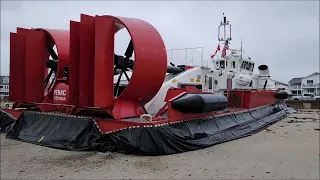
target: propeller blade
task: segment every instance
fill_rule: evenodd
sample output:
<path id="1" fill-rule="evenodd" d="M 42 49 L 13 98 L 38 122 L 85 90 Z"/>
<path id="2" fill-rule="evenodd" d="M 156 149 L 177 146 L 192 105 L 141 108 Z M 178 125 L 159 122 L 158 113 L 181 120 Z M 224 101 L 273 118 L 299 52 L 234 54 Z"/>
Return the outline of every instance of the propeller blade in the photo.
<path id="1" fill-rule="evenodd" d="M 49 59 L 46 63 L 46 67 L 49 68 L 54 69 L 52 70 L 56 71 L 58 67 L 58 60 L 51 60 Z"/>
<path id="2" fill-rule="evenodd" d="M 170 63 L 170 64 L 170 65 L 174 66 L 176 65 L 171 62 Z"/>
<path id="3" fill-rule="evenodd" d="M 46 88 L 50 79 L 51 76 L 53 72 L 53 69 L 51 69 L 45 80 L 44 88 Z"/>
<path id="4" fill-rule="evenodd" d="M 54 60 L 58 60 L 58 56 L 57 55 L 53 49 L 54 48 L 48 47 L 47 48 L 47 49 L 49 53 Z"/>
<path id="5" fill-rule="evenodd" d="M 128 58 L 128 59 L 132 56 L 134 49 L 133 44 L 131 39 L 128 45 L 127 49 L 125 53 L 126 58 Z"/>
<path id="6" fill-rule="evenodd" d="M 128 82 L 130 81 L 130 79 L 127 74 L 126 71 L 123 71 L 123 73 L 124 73 L 126 77 Z"/>
<path id="7" fill-rule="evenodd" d="M 148 113 L 146 109 L 141 100 L 139 102 L 140 105 L 143 109 L 145 113 L 145 114 L 149 114 Z"/>
<path id="8" fill-rule="evenodd" d="M 119 89 L 121 77 L 123 73 L 123 72 L 122 70 L 118 78 L 117 83 L 115 89 L 116 87 L 116 93 L 115 95 L 117 98 Z"/>
<path id="9" fill-rule="evenodd" d="M 48 90 L 50 90 L 52 86 L 54 83 L 54 79 L 53 79 L 49 86 Z"/>

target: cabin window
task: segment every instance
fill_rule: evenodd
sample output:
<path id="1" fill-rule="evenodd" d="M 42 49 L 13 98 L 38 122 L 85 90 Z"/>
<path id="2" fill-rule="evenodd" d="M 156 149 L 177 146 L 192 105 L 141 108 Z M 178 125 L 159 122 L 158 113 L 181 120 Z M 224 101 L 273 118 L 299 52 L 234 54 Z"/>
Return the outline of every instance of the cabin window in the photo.
<path id="1" fill-rule="evenodd" d="M 213 80 L 212 77 L 209 77 L 209 89 L 212 89 Z"/>
<path id="2" fill-rule="evenodd" d="M 250 70 L 251 63 L 247 63 L 246 66 L 246 70 Z"/>
<path id="3" fill-rule="evenodd" d="M 250 68 L 250 63 L 246 62 L 243 62 L 241 66 L 241 69 L 244 69 L 249 70 Z"/>
<path id="4" fill-rule="evenodd" d="M 223 61 L 220 61 L 220 68 L 224 69 L 225 67 L 225 61 L 221 60 Z"/>
<path id="5" fill-rule="evenodd" d="M 246 69 L 247 65 L 247 62 L 243 62 L 242 66 L 243 64 L 242 69 Z"/>
<path id="6" fill-rule="evenodd" d="M 253 71 L 254 69 L 254 64 L 251 64 L 250 71 Z"/>
<path id="7" fill-rule="evenodd" d="M 232 66 L 231 64 L 232 68 L 235 68 L 235 61 L 232 61 Z"/>
<path id="8" fill-rule="evenodd" d="M 241 67 L 241 69 L 244 69 L 244 62 L 242 62 Z"/>

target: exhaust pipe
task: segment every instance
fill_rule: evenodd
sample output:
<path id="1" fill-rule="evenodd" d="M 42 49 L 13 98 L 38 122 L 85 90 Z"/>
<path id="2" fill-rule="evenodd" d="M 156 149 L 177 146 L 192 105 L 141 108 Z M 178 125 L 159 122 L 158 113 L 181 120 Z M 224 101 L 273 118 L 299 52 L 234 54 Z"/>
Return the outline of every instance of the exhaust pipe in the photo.
<path id="1" fill-rule="evenodd" d="M 258 67 L 259 71 L 259 76 L 258 74 L 259 80 L 259 87 L 263 89 L 267 89 L 266 88 L 268 84 L 268 81 L 270 77 L 270 74 L 269 69 L 267 65 L 261 65 Z M 262 84 L 262 88 L 261 86 Z"/>
<path id="2" fill-rule="evenodd" d="M 270 77 L 270 74 L 269 69 L 267 65 L 261 65 L 257 68 L 259 69 L 259 77 Z"/>

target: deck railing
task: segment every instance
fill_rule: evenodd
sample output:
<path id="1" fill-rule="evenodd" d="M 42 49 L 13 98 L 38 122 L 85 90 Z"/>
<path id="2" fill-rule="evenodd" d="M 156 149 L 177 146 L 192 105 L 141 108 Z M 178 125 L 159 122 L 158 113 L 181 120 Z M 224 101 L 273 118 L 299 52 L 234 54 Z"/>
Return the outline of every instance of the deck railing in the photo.
<path id="1" fill-rule="evenodd" d="M 167 55 L 168 63 L 170 63 L 170 62 L 176 65 L 183 64 L 193 66 L 203 66 L 207 64 L 203 61 L 203 48 L 201 47 L 196 47 L 194 48 L 190 48 L 172 49 L 168 49 L 167 51 Z"/>
<path id="2" fill-rule="evenodd" d="M 319 88 L 320 87 L 320 83 L 309 83 L 305 84 L 302 84 L 302 87 L 310 87 L 313 88 L 311 87 L 315 88 Z"/>

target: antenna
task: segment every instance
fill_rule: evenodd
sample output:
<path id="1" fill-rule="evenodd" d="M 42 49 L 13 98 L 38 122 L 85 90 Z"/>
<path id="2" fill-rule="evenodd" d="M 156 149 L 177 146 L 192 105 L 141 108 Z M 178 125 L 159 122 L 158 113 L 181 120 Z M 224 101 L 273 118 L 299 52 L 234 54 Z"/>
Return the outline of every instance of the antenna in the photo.
<path id="1" fill-rule="evenodd" d="M 224 42 L 225 45 L 228 45 L 232 39 L 231 36 L 231 23 L 230 25 L 228 20 L 227 22 L 227 19 L 223 11 L 222 15 L 222 19 L 219 26 L 218 27 L 218 41 L 220 42 Z M 220 30 L 222 26 L 223 28 L 223 34 L 224 35 L 220 36 Z M 228 35 L 226 31 L 228 26 L 229 26 L 229 31 L 230 31 Z"/>
<path id="2" fill-rule="evenodd" d="M 243 39 L 241 37 L 241 53 L 240 57 L 242 60 L 242 54 L 243 48 L 242 43 L 243 45 Z"/>

